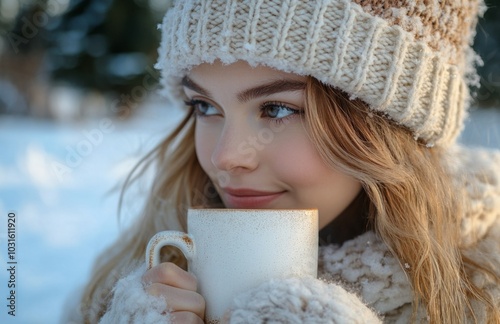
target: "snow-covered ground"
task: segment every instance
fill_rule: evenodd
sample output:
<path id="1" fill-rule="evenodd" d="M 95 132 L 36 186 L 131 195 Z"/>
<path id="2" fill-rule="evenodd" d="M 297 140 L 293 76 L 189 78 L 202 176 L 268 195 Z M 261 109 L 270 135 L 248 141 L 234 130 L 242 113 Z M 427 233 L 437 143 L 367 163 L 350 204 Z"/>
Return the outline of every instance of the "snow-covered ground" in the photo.
<path id="1" fill-rule="evenodd" d="M 180 117 L 181 112 L 157 103 L 148 105 L 133 119 L 128 121 L 112 120 L 101 118 L 76 124 L 60 123 L 11 117 L 0 117 L 0 294 L 0 323 L 57 323 L 63 310 L 64 301 L 73 290 L 87 280 L 93 260 L 100 251 L 116 239 L 122 226 L 118 226 L 117 211 L 118 191 L 114 190 L 139 158 L 172 128 L 173 123 Z M 461 141 L 468 145 L 478 145 L 500 148 L 500 110 L 478 110 L 472 112 Z M 16 317 L 9 316 L 7 307 L 9 291 L 6 287 L 10 278 L 8 270 L 7 225 L 8 212 L 15 212 L 16 222 L 16 283 Z M 125 220 L 140 208 L 142 200 L 126 199 Z"/>
<path id="2" fill-rule="evenodd" d="M 141 110 L 140 115 L 129 121 L 112 120 L 104 118 L 73 124 L 8 117 L 0 117 L 0 323 L 57 323 L 63 308 L 63 303 L 72 290 L 86 281 L 96 255 L 113 241 L 124 226 L 119 226 L 117 215 L 118 185 L 135 163 L 169 131 L 172 125 L 181 115 L 180 111 L 152 103 Z M 14 212 L 16 216 L 16 317 L 9 316 L 6 304 L 10 289 L 6 289 L 10 276 L 8 269 L 7 224 L 8 212 Z M 142 200 L 128 199 L 122 216 L 125 221 L 140 208 Z"/>

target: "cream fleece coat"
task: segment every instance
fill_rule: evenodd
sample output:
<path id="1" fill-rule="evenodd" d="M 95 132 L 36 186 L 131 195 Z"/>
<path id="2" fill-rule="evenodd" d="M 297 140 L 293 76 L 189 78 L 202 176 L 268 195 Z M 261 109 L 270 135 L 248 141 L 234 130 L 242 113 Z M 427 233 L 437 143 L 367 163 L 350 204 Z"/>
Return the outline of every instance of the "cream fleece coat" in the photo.
<path id="1" fill-rule="evenodd" d="M 373 232 L 368 232 L 339 246 L 333 245 L 320 247 L 319 279 L 309 278 L 297 278 L 269 281 L 235 298 L 230 313 L 229 323 L 409 323 L 412 311 L 412 292 L 405 273 L 410 264 L 401 264 L 392 256 L 387 247 Z M 471 208 L 460 220 L 462 225 L 462 243 L 465 254 L 478 263 L 490 262 L 497 271 L 496 276 L 500 278 L 500 153 L 479 149 L 472 150 L 456 147 L 450 155 L 450 166 L 460 184 L 466 188 L 470 196 Z M 106 313 L 99 323 L 170 323 L 172 316 L 168 310 L 168 299 L 165 306 L 164 300 L 146 294 L 141 283 L 141 276 L 145 270 L 144 266 L 118 281 L 114 289 L 114 296 Z M 489 291 L 500 305 L 500 287 L 490 278 L 476 272 L 472 278 L 479 287 Z M 478 322 L 485 322 L 484 311 L 475 303 L 479 315 Z M 422 310 L 418 315 L 417 322 L 426 322 L 426 313 Z"/>

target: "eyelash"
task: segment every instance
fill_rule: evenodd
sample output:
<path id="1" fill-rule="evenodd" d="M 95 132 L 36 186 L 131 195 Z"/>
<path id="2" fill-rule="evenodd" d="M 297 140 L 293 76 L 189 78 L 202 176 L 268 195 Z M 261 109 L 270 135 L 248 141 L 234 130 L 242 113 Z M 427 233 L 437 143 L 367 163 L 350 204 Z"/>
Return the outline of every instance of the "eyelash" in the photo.
<path id="1" fill-rule="evenodd" d="M 269 118 L 274 122 L 278 124 L 285 122 L 285 120 L 296 117 L 298 115 L 300 116 L 304 114 L 304 111 L 302 110 L 295 109 L 290 107 L 286 104 L 282 102 L 274 101 L 270 102 L 266 102 L 259 107 L 261 114 L 265 113 L 265 109 L 271 107 L 276 106 L 284 109 L 290 112 L 291 112 L 291 114 L 284 117 L 279 118 L 275 118 L 267 117 Z"/>
<path id="2" fill-rule="evenodd" d="M 192 100 L 188 100 L 184 101 L 185 105 L 192 108 L 193 110 L 193 114 L 197 117 L 208 117 L 208 116 L 200 112 L 200 111 L 197 107 L 197 105 L 204 104 L 214 106 L 208 102 L 202 100 L 196 99 L 190 99 Z"/>
<path id="3" fill-rule="evenodd" d="M 282 102 L 274 101 L 266 102 L 259 106 L 259 110 L 262 116 L 264 114 L 266 109 L 271 107 L 276 106 L 291 112 L 291 114 L 283 117 L 278 118 L 268 117 L 263 117 L 269 119 L 273 122 L 277 124 L 283 123 L 290 118 L 300 115 L 300 116 L 304 114 L 304 110 L 295 109 L 290 107 L 286 104 Z M 185 105 L 192 108 L 195 116 L 203 118 L 212 116 L 214 115 L 206 115 L 199 110 L 196 106 L 201 104 L 208 105 L 215 107 L 215 106 L 208 102 L 203 100 L 194 99 L 184 101 Z"/>

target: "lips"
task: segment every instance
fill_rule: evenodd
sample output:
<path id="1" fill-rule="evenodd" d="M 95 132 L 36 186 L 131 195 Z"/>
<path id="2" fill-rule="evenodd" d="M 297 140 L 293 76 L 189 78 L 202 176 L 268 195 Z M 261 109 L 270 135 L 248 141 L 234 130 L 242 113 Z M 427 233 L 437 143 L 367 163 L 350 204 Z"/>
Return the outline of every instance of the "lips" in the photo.
<path id="1" fill-rule="evenodd" d="M 285 191 L 277 192 L 261 191 L 252 189 L 242 188 L 223 188 L 222 190 L 226 207 L 233 208 L 263 208 L 273 201 L 281 196 Z"/>

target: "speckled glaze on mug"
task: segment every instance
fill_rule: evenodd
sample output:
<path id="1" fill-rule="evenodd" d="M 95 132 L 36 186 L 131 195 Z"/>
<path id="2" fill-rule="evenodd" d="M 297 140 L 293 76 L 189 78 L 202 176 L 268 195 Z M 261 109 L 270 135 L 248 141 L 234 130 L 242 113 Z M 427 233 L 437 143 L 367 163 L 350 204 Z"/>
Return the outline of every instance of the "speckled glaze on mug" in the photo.
<path id="1" fill-rule="evenodd" d="M 318 213 L 316 209 L 297 210 L 229 209 L 188 209 L 188 234 L 175 231 L 166 231 L 158 233 L 150 240 L 146 253 L 146 261 L 150 268 L 159 263 L 159 250 L 166 245 L 176 246 L 184 253 L 188 261 L 188 268 L 198 279 L 199 292 L 206 300 L 205 322 L 217 323 L 229 307 L 234 296 L 270 279 L 297 276 L 317 276 L 318 244 Z"/>

